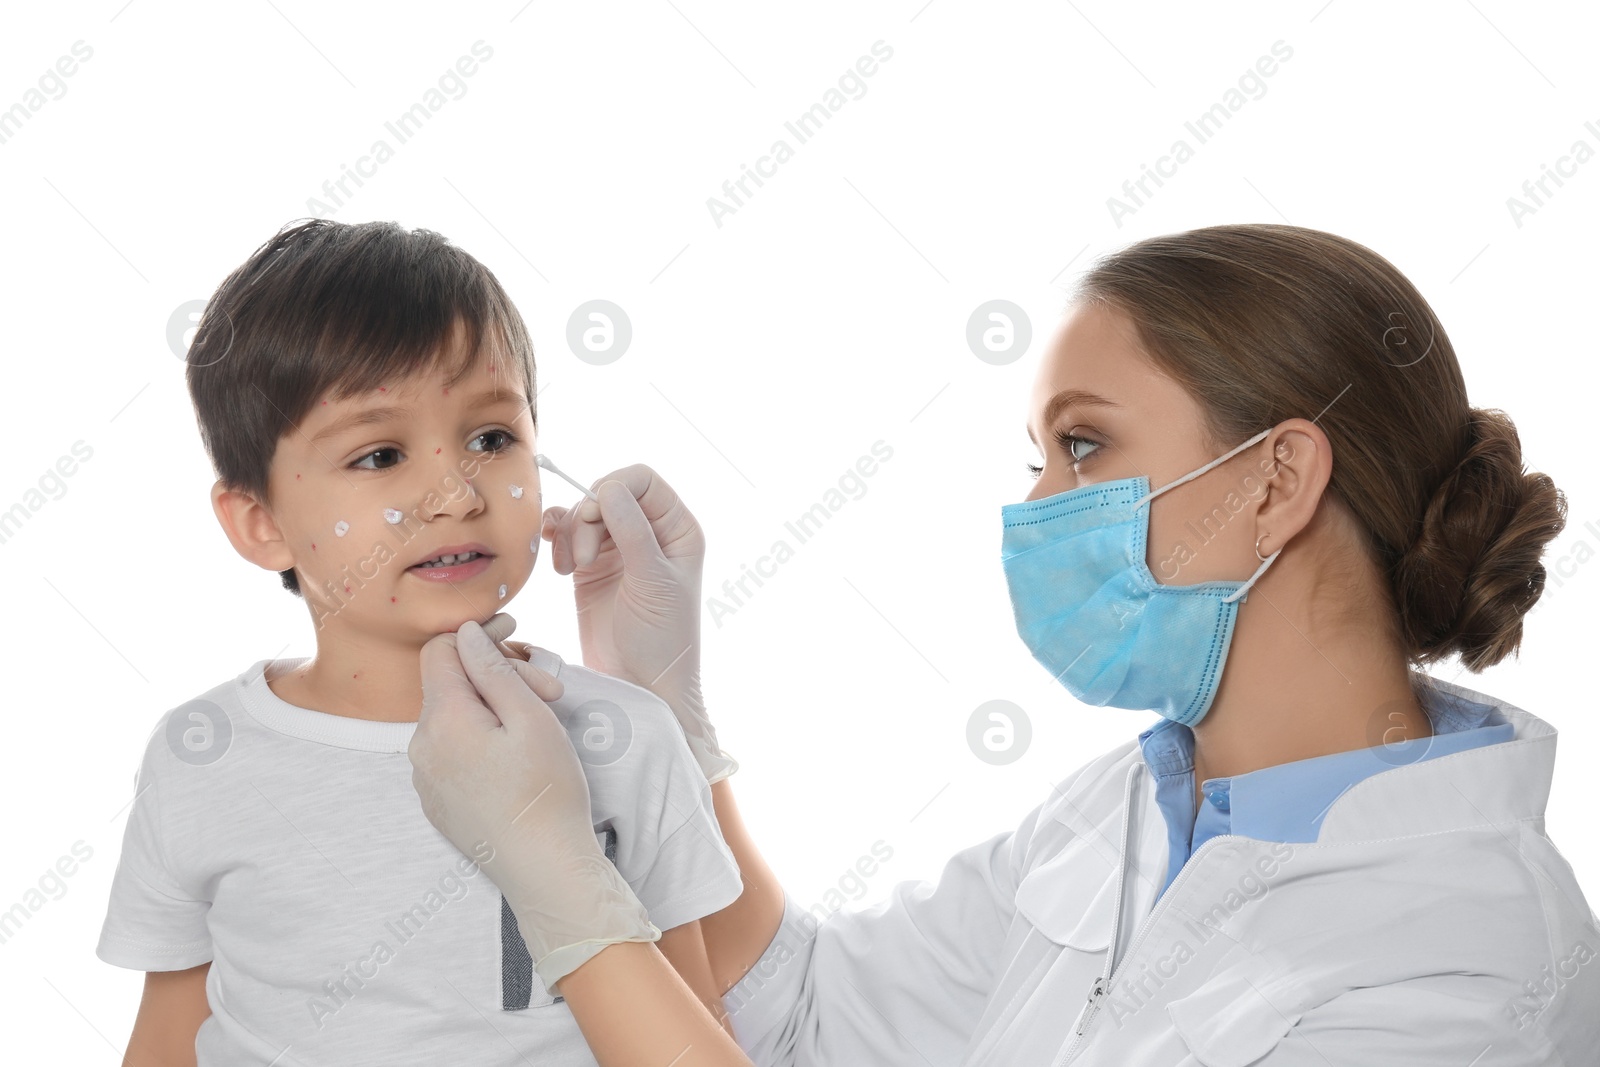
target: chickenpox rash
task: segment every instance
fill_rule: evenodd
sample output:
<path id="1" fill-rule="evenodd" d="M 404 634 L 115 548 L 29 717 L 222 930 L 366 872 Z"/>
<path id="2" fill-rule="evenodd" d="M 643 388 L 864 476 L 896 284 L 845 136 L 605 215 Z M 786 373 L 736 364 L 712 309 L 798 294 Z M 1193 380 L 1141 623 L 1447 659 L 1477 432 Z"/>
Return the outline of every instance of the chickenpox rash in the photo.
<path id="1" fill-rule="evenodd" d="M 448 395 L 449 391 L 449 387 L 444 387 L 443 389 L 443 393 L 444 395 Z"/>
<path id="2" fill-rule="evenodd" d="M 386 392 L 386 387 L 379 386 L 378 389 L 381 392 Z"/>
<path id="3" fill-rule="evenodd" d="M 391 599 L 391 603 L 393 603 L 397 602 L 397 598 L 392 596 Z"/>
<path id="4" fill-rule="evenodd" d="M 442 448 L 436 448 L 435 453 L 436 454 L 438 454 L 442 452 Z"/>

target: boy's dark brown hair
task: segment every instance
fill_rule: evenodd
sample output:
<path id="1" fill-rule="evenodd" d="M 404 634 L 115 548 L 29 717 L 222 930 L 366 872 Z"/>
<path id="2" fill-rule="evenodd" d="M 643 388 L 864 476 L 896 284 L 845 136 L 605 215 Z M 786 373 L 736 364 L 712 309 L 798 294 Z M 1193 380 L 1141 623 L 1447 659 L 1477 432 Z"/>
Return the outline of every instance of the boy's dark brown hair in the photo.
<path id="1" fill-rule="evenodd" d="M 186 357 L 186 378 L 203 442 L 218 478 L 230 489 L 248 493 L 269 506 L 268 471 L 280 438 L 292 431 L 324 394 L 339 401 L 425 372 L 445 372 L 450 386 L 472 374 L 484 347 L 505 381 L 522 380 L 536 427 L 533 347 L 523 320 L 493 273 L 435 231 L 382 221 L 348 224 L 322 218 L 284 227 L 227 276 L 207 303 Z M 466 327 L 464 356 L 451 374 L 449 342 L 458 321 Z M 302 596 L 294 570 L 279 572 L 285 589 Z"/>

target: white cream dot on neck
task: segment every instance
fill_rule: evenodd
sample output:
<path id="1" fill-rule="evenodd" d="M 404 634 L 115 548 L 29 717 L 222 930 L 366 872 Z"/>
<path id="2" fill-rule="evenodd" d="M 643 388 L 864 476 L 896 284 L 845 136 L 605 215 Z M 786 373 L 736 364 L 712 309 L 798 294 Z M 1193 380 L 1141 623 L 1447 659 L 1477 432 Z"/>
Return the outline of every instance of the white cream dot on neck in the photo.
<path id="1" fill-rule="evenodd" d="M 513 484 L 510 487 L 511 496 L 515 499 L 519 499 L 523 496 L 523 491 L 522 487 Z"/>
<path id="2" fill-rule="evenodd" d="M 384 515 L 385 520 L 391 524 L 397 524 L 401 522 L 404 517 L 404 513 L 394 508 L 385 508 Z"/>
<path id="3" fill-rule="evenodd" d="M 340 520 L 335 524 L 334 529 L 336 536 L 343 537 L 348 532 L 349 526 L 347 522 Z"/>

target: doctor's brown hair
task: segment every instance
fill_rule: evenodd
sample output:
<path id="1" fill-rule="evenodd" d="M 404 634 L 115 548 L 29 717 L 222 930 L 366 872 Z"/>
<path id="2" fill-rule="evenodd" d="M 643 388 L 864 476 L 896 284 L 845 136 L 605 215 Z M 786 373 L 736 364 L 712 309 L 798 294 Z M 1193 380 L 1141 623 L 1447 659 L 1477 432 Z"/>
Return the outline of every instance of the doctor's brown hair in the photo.
<path id="1" fill-rule="evenodd" d="M 1203 409 L 1208 443 L 1218 454 L 1283 419 L 1316 416 L 1334 451 L 1329 489 L 1355 516 L 1374 559 L 1389 581 L 1396 638 L 1415 667 L 1458 653 L 1467 669 L 1480 672 L 1519 649 L 1523 617 L 1544 589 L 1543 549 L 1566 525 L 1566 499 L 1546 474 L 1524 471 L 1518 431 L 1503 410 L 1471 407 L 1453 348 L 1431 307 L 1398 269 L 1371 249 L 1333 234 L 1289 225 L 1249 224 L 1210 227 L 1146 239 L 1102 258 L 1080 281 L 1076 295 L 1129 316 L 1151 361 L 1185 388 Z"/>

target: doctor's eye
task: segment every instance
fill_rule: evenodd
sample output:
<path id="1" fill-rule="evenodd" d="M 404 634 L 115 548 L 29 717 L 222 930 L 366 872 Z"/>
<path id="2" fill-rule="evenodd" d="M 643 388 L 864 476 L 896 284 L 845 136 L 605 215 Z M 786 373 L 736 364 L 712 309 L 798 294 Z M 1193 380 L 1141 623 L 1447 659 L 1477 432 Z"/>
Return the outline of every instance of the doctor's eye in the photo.
<path id="1" fill-rule="evenodd" d="M 1083 462 L 1092 456 L 1093 452 L 1083 455 L 1079 455 L 1076 449 L 1076 445 L 1089 445 L 1096 449 L 1102 448 L 1101 443 L 1069 433 L 1059 432 L 1055 434 L 1056 441 L 1065 451 L 1074 464 Z"/>
<path id="2" fill-rule="evenodd" d="M 1043 470 L 1042 466 L 1029 463 L 1024 463 L 1032 479 L 1037 480 L 1041 475 Z"/>

